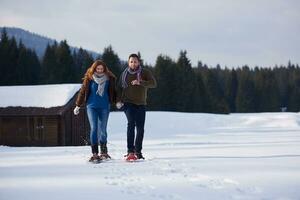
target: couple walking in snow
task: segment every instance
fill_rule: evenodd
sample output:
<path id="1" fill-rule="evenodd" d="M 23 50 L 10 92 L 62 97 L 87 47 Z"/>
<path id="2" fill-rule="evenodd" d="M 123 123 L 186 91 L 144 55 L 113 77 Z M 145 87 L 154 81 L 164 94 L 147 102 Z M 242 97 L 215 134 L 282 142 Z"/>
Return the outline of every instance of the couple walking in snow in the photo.
<path id="1" fill-rule="evenodd" d="M 120 75 L 118 82 L 116 80 L 116 76 L 112 73 L 104 62 L 100 60 L 96 60 L 86 72 L 84 76 L 82 86 L 79 92 L 76 102 L 76 106 L 73 113 L 78 116 L 81 106 L 86 106 L 87 114 L 90 126 L 90 140 L 92 155 L 89 161 L 96 162 L 110 158 L 107 148 L 107 126 L 110 110 L 110 106 L 115 104 L 117 108 L 123 110 L 127 119 L 127 151 L 126 160 L 144 159 L 142 152 L 142 146 L 144 134 L 144 127 L 145 121 L 147 92 L 148 88 L 156 88 L 156 83 L 155 79 L 149 70 L 143 68 L 140 64 L 140 57 L 136 54 L 131 54 L 128 59 L 128 66 Z M 98 147 L 100 143 L 100 155 Z"/>

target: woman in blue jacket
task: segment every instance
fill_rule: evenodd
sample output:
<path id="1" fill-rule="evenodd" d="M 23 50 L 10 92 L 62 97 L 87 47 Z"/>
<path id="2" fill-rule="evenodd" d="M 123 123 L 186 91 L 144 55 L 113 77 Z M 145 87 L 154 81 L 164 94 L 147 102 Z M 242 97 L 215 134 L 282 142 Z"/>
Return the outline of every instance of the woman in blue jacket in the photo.
<path id="1" fill-rule="evenodd" d="M 110 111 L 110 105 L 115 104 L 116 100 L 116 95 L 115 84 L 116 78 L 114 74 L 110 71 L 104 62 L 100 60 L 96 60 L 87 70 L 83 79 L 83 83 L 78 95 L 74 112 L 75 116 L 79 114 L 80 106 L 86 105 L 87 113 L 90 126 L 90 140 L 92 152 L 92 156 L 89 161 L 92 162 L 110 158 L 107 149 L 107 124 Z M 99 154 L 98 145 L 100 144 L 101 153 Z"/>

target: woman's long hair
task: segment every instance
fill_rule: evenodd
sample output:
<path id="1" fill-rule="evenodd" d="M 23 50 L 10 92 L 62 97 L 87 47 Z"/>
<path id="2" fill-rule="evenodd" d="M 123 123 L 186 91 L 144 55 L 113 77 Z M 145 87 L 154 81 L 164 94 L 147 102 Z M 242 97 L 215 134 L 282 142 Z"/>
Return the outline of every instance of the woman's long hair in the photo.
<path id="1" fill-rule="evenodd" d="M 100 65 L 102 65 L 104 68 L 104 73 L 109 77 L 111 77 L 116 78 L 116 77 L 109 69 L 105 63 L 101 60 L 96 60 L 87 70 L 83 78 L 83 80 L 86 79 L 90 80 L 94 79 L 92 77 L 95 71 L 96 71 L 96 67 Z"/>

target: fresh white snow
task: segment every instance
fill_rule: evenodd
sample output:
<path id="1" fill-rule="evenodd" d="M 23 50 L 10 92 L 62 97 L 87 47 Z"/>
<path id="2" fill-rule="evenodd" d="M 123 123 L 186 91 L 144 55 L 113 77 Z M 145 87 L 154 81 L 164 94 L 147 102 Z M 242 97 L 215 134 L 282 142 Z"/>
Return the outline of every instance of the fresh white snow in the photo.
<path id="1" fill-rule="evenodd" d="M 65 105 L 74 95 L 80 88 L 82 84 L 53 84 L 53 85 L 19 86 L 0 86 L 0 107 L 7 107 L 11 106 L 16 107 L 16 106 L 27 107 L 43 107 L 47 108 Z"/>
<path id="2" fill-rule="evenodd" d="M 126 152 L 126 120 L 123 112 L 113 112 L 110 116 L 108 127 L 109 141 L 108 148 L 113 160 L 97 164 L 91 164 L 87 162 L 90 155 L 90 150 L 89 146 L 71 147 L 0 147 L 0 200 L 35 200 L 70 199 L 74 200 L 91 199 L 102 199 L 117 200 L 121 199 L 136 200 L 157 200 L 208 199 L 285 200 L 296 200 L 300 198 L 300 113 L 260 113 L 223 115 L 167 112 L 147 112 L 143 153 L 147 159 L 142 162 L 128 163 L 123 160 L 123 156 Z"/>

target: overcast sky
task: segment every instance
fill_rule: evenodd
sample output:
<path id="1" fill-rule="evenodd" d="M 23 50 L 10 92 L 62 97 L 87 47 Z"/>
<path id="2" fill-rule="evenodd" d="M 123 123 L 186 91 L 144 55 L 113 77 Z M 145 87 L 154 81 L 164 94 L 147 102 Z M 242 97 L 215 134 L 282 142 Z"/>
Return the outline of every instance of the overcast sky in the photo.
<path id="1" fill-rule="evenodd" d="M 186 50 L 193 65 L 196 65 L 199 60 L 211 66 L 218 64 L 229 67 L 246 65 L 273 66 L 277 64 L 286 64 L 290 60 L 294 63 L 300 63 L 300 0 L 294 0 L 172 0 L 64 0 L 51 0 L 47 1 L 35 0 L 0 0 L 0 26 L 10 26 L 19 27 L 60 41 L 66 39 L 70 45 L 81 47 L 101 53 L 110 43 L 121 59 L 126 60 L 130 53 L 140 51 L 143 58 L 147 63 L 154 64 L 159 54 L 169 55 L 172 59 L 177 60 L 180 50 Z"/>

